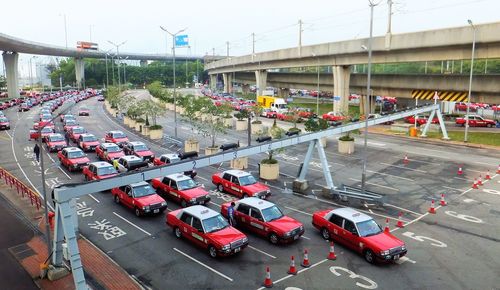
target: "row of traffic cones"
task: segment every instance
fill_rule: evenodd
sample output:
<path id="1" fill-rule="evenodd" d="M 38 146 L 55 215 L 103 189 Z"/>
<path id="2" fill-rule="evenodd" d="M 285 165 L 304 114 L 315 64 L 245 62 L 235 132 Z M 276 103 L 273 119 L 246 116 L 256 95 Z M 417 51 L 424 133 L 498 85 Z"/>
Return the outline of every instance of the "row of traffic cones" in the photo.
<path id="1" fill-rule="evenodd" d="M 267 288 L 271 288 L 273 287 L 273 283 L 271 279 L 270 270 L 270 266 L 266 267 L 266 276 L 264 281 L 263 286 Z M 297 268 L 295 265 L 295 260 L 294 256 L 291 256 L 291 261 L 289 269 L 287 273 L 291 275 L 296 275 L 298 272 Z M 308 257 L 308 251 L 306 248 L 304 251 L 303 261 L 301 262 L 301 266 L 305 268 L 307 268 L 311 267 L 311 264 Z M 333 242 L 330 242 L 329 251 L 327 258 L 329 260 L 336 260 L 336 256 Z"/>

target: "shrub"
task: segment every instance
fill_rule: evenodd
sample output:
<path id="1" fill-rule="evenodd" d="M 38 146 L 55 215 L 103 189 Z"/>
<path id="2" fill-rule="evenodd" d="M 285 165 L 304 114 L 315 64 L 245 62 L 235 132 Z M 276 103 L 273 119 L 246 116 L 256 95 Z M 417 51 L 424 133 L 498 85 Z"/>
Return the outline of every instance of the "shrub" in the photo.
<path id="1" fill-rule="evenodd" d="M 354 138 L 350 136 L 350 135 L 348 132 L 347 134 L 340 137 L 339 140 L 342 141 L 354 141 Z"/>
<path id="2" fill-rule="evenodd" d="M 160 125 L 152 125 L 154 126 L 150 126 L 149 129 L 152 130 L 157 130 L 162 129 L 162 126 Z"/>
<path id="3" fill-rule="evenodd" d="M 276 164 L 279 162 L 276 159 L 272 158 L 265 158 L 267 159 L 263 159 L 261 162 L 261 164 Z"/>
<path id="4" fill-rule="evenodd" d="M 250 123 L 254 124 L 262 124 L 262 121 L 258 120 L 255 120 Z"/>

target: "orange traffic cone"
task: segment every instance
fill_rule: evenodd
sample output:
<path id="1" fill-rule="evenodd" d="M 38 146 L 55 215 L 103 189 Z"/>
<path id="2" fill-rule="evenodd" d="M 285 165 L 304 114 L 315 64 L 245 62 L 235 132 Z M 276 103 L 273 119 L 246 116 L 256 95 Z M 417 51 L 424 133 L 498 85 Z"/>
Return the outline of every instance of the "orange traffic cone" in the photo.
<path id="1" fill-rule="evenodd" d="M 463 175 L 462 167 L 459 167 L 458 172 L 457 170 L 457 175 Z"/>
<path id="2" fill-rule="evenodd" d="M 271 288 L 273 287 L 273 283 L 271 279 L 270 273 L 270 269 L 268 266 L 266 269 L 266 276 L 263 286 L 266 288 Z"/>
<path id="3" fill-rule="evenodd" d="M 436 213 L 435 208 L 435 202 L 433 198 L 431 204 L 431 205 L 428 212 L 432 214 L 435 214 Z"/>
<path id="4" fill-rule="evenodd" d="M 405 164 L 409 164 L 409 160 L 407 155 L 405 155 L 403 162 Z"/>
<path id="5" fill-rule="evenodd" d="M 473 189 L 478 189 L 478 185 L 477 180 L 478 179 L 474 178 L 474 182 L 472 186 Z"/>
<path id="6" fill-rule="evenodd" d="M 390 232 L 389 224 L 389 220 L 387 217 L 386 220 L 384 231 L 385 232 L 387 233 Z"/>
<path id="7" fill-rule="evenodd" d="M 286 272 L 289 274 L 295 275 L 297 274 L 297 270 L 295 266 L 295 263 L 294 256 L 291 256 L 291 262 L 289 270 Z"/>
<path id="8" fill-rule="evenodd" d="M 480 175 L 477 181 L 477 183 L 480 187 L 481 186 L 483 185 L 482 180 L 482 176 Z"/>
<path id="9" fill-rule="evenodd" d="M 403 228 L 404 227 L 403 223 L 401 219 L 402 215 L 402 212 L 399 212 L 397 224 L 396 226 L 400 228 Z"/>
<path id="10" fill-rule="evenodd" d="M 304 256 L 303 260 L 301 264 L 301 266 L 306 268 L 310 267 L 310 263 L 308 257 L 308 251 L 306 248 L 304 251 Z"/>
<path id="11" fill-rule="evenodd" d="M 497 170 L 497 174 L 500 174 L 500 165 L 498 165 Z"/>
<path id="12" fill-rule="evenodd" d="M 440 203 L 441 206 L 446 206 L 447 204 L 444 198 L 444 194 L 441 194 L 441 198 Z"/>
<path id="13" fill-rule="evenodd" d="M 488 169 L 485 177 L 485 180 L 490 180 L 491 179 L 490 172 Z"/>
<path id="14" fill-rule="evenodd" d="M 334 245 L 333 240 L 331 243 L 330 241 L 330 246 L 329 253 L 327 257 L 328 260 L 336 260 L 336 257 L 334 249 Z"/>

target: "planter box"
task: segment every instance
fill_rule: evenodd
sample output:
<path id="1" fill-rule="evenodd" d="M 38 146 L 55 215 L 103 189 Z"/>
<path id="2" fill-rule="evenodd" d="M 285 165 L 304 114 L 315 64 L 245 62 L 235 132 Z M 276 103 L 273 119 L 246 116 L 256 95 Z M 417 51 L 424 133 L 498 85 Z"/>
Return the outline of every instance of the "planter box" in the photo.
<path id="1" fill-rule="evenodd" d="M 131 119 L 129 119 L 128 126 L 132 128 L 135 128 L 136 122 L 135 120 Z"/>
<path id="2" fill-rule="evenodd" d="M 258 134 L 262 133 L 263 129 L 263 127 L 262 123 L 260 124 L 251 124 L 251 134 Z"/>
<path id="3" fill-rule="evenodd" d="M 205 155 L 213 155 L 219 152 L 219 148 L 217 147 L 206 147 L 205 150 Z"/>
<path id="4" fill-rule="evenodd" d="M 240 157 L 242 158 L 237 158 L 230 161 L 230 167 L 234 169 L 244 170 L 248 168 L 248 157 Z"/>
<path id="5" fill-rule="evenodd" d="M 162 139 L 163 137 L 163 129 L 151 130 L 150 131 L 148 127 L 149 133 L 150 140 L 151 139 L 155 140 Z"/>
<path id="6" fill-rule="evenodd" d="M 260 167 L 260 178 L 267 180 L 277 180 L 279 176 L 279 163 L 273 164 L 262 164 L 261 162 Z"/>
<path id="7" fill-rule="evenodd" d="M 149 126 L 143 126 L 142 129 L 141 134 L 145 136 L 149 136 L 150 135 L 150 131 Z"/>
<path id="8" fill-rule="evenodd" d="M 226 127 L 228 128 L 232 127 L 233 119 L 231 118 L 223 118 L 223 123 L 225 128 Z"/>
<path id="9" fill-rule="evenodd" d="M 124 116 L 124 124 L 128 126 L 129 126 L 132 120 L 130 117 L 126 116 Z"/>
<path id="10" fill-rule="evenodd" d="M 248 121 L 246 120 L 236 120 L 236 125 L 235 127 L 236 131 L 244 131 L 248 129 Z"/>
<path id="11" fill-rule="evenodd" d="M 145 123 L 139 122 L 135 122 L 135 124 L 134 129 L 139 132 L 143 131 L 142 130 L 142 127 L 146 126 L 145 125 Z"/>
<path id="12" fill-rule="evenodd" d="M 338 140 L 338 152 L 344 154 L 353 154 L 354 152 L 354 141 L 344 141 Z"/>
<path id="13" fill-rule="evenodd" d="M 166 109 L 173 111 L 174 111 L 174 104 L 170 103 L 168 103 L 164 106 L 166 106 Z"/>
<path id="14" fill-rule="evenodd" d="M 184 151 L 187 152 L 195 151 L 199 153 L 199 141 L 195 140 L 186 140 L 185 142 Z"/>
<path id="15" fill-rule="evenodd" d="M 319 144 L 324 148 L 328 147 L 327 146 L 327 138 L 325 137 L 321 138 L 320 137 L 320 141 Z"/>

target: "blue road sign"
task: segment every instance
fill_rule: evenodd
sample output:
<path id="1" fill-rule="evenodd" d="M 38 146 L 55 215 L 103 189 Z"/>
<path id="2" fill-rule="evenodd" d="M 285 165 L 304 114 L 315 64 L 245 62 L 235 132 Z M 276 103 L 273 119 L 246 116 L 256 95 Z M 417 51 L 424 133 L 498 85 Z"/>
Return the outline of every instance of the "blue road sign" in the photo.
<path id="1" fill-rule="evenodd" d="M 188 46 L 189 44 L 189 42 L 188 35 L 177 35 L 175 38 L 175 46 L 178 47 Z"/>
<path id="2" fill-rule="evenodd" d="M 341 100 L 341 96 L 334 96 L 334 101 L 340 101 Z"/>

